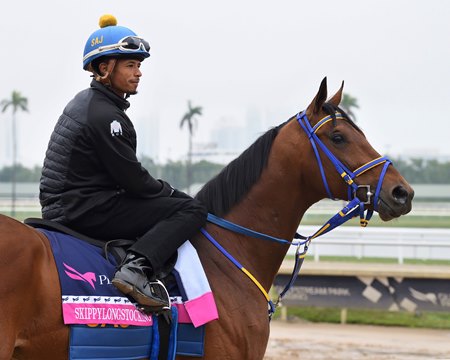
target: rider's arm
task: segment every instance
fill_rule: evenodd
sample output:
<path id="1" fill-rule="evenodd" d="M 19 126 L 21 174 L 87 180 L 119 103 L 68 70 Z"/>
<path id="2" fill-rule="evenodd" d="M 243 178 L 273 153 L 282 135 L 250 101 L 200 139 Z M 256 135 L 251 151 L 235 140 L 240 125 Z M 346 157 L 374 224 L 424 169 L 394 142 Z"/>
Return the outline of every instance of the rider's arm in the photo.
<path id="1" fill-rule="evenodd" d="M 106 119 L 102 116 L 94 120 L 91 127 L 90 127 L 93 145 L 104 166 L 119 186 L 131 195 L 141 197 L 147 197 L 170 196 L 173 191 L 169 184 L 161 180 L 154 179 L 136 158 L 135 132 L 131 122 L 127 119 L 117 117 L 118 120 L 114 120 Z M 111 126 L 112 121 L 117 121 L 120 125 L 116 123 Z"/>

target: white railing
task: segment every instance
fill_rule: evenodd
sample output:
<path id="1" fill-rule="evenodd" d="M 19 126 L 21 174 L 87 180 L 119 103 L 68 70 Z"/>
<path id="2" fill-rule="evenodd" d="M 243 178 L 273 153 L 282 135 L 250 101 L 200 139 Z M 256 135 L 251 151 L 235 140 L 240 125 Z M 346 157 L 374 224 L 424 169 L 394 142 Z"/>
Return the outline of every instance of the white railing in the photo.
<path id="1" fill-rule="evenodd" d="M 422 228 L 391 228 L 371 227 L 373 228 L 347 227 L 343 226 L 332 231 L 312 241 L 308 254 L 314 256 L 315 261 L 319 261 L 321 256 L 353 256 L 359 258 L 370 257 L 397 258 L 398 264 L 403 264 L 405 258 L 422 259 L 437 259 L 450 260 L 450 229 Z M 319 228 L 315 226 L 300 226 L 299 233 L 303 235 L 309 235 Z M 288 254 L 293 254 L 295 249 L 291 248 Z"/>

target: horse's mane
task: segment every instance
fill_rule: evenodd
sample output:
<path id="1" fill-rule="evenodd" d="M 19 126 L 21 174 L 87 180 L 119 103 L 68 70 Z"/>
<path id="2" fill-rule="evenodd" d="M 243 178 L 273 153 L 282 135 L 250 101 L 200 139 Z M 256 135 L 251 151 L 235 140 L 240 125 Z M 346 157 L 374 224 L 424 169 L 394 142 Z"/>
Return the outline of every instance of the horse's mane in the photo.
<path id="1" fill-rule="evenodd" d="M 293 118 L 276 127 L 272 128 L 262 135 L 246 150 L 237 158 L 230 163 L 217 175 L 205 184 L 195 197 L 206 206 L 209 212 L 217 216 L 222 217 L 247 194 L 250 189 L 259 179 L 263 170 L 266 167 L 270 151 L 274 140 L 283 126 Z M 349 123 L 359 131 L 361 131 L 343 110 L 329 103 L 325 103 L 322 108 L 327 114 L 332 116 L 334 126 L 336 121 L 335 112 L 339 111 Z"/>
<path id="2" fill-rule="evenodd" d="M 276 127 L 272 128 L 262 135 L 248 148 L 238 157 L 231 162 L 217 175 L 205 184 L 195 197 L 207 206 L 208 211 L 218 216 L 223 216 L 237 203 L 247 194 L 250 189 L 259 179 L 263 170 L 266 166 L 270 150 L 274 140 L 278 133 L 280 128 L 286 124 L 286 122 Z"/>

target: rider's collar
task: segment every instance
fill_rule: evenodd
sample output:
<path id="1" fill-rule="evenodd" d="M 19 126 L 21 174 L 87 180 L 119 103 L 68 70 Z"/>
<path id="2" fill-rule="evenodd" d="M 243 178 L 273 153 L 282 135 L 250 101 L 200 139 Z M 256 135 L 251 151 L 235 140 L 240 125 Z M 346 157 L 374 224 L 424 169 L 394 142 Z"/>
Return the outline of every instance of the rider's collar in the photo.
<path id="1" fill-rule="evenodd" d="M 93 88 L 101 92 L 115 103 L 121 110 L 125 110 L 129 108 L 130 104 L 127 100 L 119 96 L 107 86 L 98 81 L 94 79 L 91 83 L 91 88 Z"/>

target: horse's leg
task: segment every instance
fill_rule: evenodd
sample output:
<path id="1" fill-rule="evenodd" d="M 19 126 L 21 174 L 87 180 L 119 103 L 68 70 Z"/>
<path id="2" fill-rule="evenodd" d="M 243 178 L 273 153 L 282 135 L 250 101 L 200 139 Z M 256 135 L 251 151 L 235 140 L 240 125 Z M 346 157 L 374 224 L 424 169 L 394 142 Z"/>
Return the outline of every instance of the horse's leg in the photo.
<path id="1" fill-rule="evenodd" d="M 0 352 L 0 359 L 48 359 L 67 359 L 68 339 L 68 328 L 63 325 L 61 311 L 61 295 L 58 276 L 52 253 L 47 239 L 40 233 L 14 220 L 4 217 L 0 217 L 0 337 L 1 341 Z"/>

